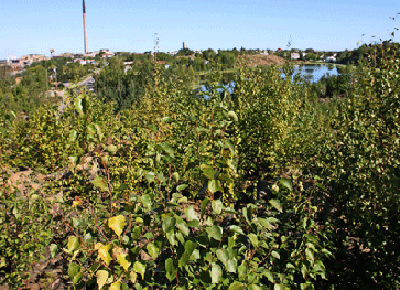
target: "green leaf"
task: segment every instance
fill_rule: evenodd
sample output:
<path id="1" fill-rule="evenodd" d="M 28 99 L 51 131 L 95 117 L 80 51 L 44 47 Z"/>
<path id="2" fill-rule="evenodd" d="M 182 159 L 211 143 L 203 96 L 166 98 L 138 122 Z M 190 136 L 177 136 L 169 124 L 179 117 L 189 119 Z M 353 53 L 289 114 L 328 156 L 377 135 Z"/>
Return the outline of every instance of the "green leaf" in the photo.
<path id="1" fill-rule="evenodd" d="M 103 192 L 107 192 L 109 190 L 107 181 L 104 177 L 98 176 L 96 176 L 92 182 L 96 187 L 101 188 L 99 189 Z"/>
<path id="2" fill-rule="evenodd" d="M 120 237 L 122 233 L 124 227 L 127 225 L 125 216 L 119 215 L 118 216 L 109 218 L 108 223 L 109 227 L 114 230 L 116 234 Z"/>
<path id="3" fill-rule="evenodd" d="M 144 279 L 145 267 L 141 262 L 137 261 L 136 261 L 133 266 L 133 270 L 136 272 L 141 274 L 142 278 L 143 279 Z"/>
<path id="4" fill-rule="evenodd" d="M 280 212 L 282 213 L 283 212 L 281 204 L 279 200 L 270 200 L 270 204 L 276 209 Z"/>
<path id="5" fill-rule="evenodd" d="M 54 259 L 57 253 L 57 250 L 58 248 L 56 244 L 51 244 L 50 249 L 51 255 L 53 259 Z"/>
<path id="6" fill-rule="evenodd" d="M 172 232 L 174 228 L 175 224 L 176 221 L 174 217 L 169 216 L 165 216 L 162 227 L 163 227 L 164 232 L 169 233 L 167 232 Z"/>
<path id="7" fill-rule="evenodd" d="M 310 290 L 314 289 L 314 285 L 309 281 L 304 282 L 306 283 L 301 283 L 300 286 L 301 286 L 301 290 Z"/>
<path id="8" fill-rule="evenodd" d="M 193 206 L 189 206 L 184 209 L 185 214 L 188 220 L 193 220 L 198 221 L 199 219 L 195 211 Z"/>
<path id="9" fill-rule="evenodd" d="M 82 272 L 78 272 L 73 279 L 73 281 L 72 281 L 74 285 L 75 285 L 79 284 L 82 280 L 83 278 L 83 274 Z"/>
<path id="10" fill-rule="evenodd" d="M 212 283 L 214 284 L 218 284 L 222 275 L 222 271 L 220 266 L 218 264 L 214 263 L 212 267 L 211 275 L 212 277 Z"/>
<path id="11" fill-rule="evenodd" d="M 323 279 L 326 279 L 326 270 L 324 265 L 322 261 L 320 260 L 316 260 L 314 264 L 314 271 L 318 273 Z"/>
<path id="12" fill-rule="evenodd" d="M 168 258 L 165 262 L 166 278 L 170 281 L 174 280 L 176 278 L 177 270 L 178 270 L 175 264 L 173 259 L 172 258 Z"/>
<path id="13" fill-rule="evenodd" d="M 141 197 L 141 198 L 143 205 L 144 206 L 148 208 L 151 208 L 152 204 L 152 200 L 150 195 L 146 194 Z"/>
<path id="14" fill-rule="evenodd" d="M 72 280 L 73 280 L 76 275 L 80 272 L 80 266 L 74 263 L 71 263 L 68 268 L 68 275 L 71 281 Z"/>
<path id="15" fill-rule="evenodd" d="M 154 260 L 159 256 L 160 252 L 160 248 L 159 248 L 156 246 L 155 246 L 154 242 L 152 242 L 147 245 L 147 249 L 149 254 L 152 258 Z"/>
<path id="16" fill-rule="evenodd" d="M 279 180 L 281 185 L 285 187 L 291 192 L 293 190 L 292 188 L 292 184 L 290 180 L 289 179 L 285 179 L 283 178 Z"/>
<path id="17" fill-rule="evenodd" d="M 238 118 L 235 112 L 233 111 L 229 111 L 228 114 L 228 116 L 232 118 L 237 122 L 238 120 Z"/>
<path id="18" fill-rule="evenodd" d="M 171 119 L 171 117 L 163 117 L 161 120 L 161 122 L 166 123 L 170 121 Z"/>
<path id="19" fill-rule="evenodd" d="M 220 200 L 215 200 L 217 201 L 213 201 L 212 204 L 213 209 L 214 213 L 219 214 L 221 213 L 222 209 L 226 209 L 225 208 Z"/>
<path id="20" fill-rule="evenodd" d="M 111 144 L 107 146 L 106 149 L 110 154 L 115 155 L 118 150 L 118 147 L 116 145 L 112 144 Z"/>
<path id="21" fill-rule="evenodd" d="M 222 237 L 222 233 L 221 232 L 222 228 L 216 225 L 211 226 L 213 227 L 208 227 L 207 226 L 206 231 L 209 237 L 211 237 L 219 241 L 220 241 Z"/>
<path id="22" fill-rule="evenodd" d="M 207 179 L 210 180 L 214 179 L 215 175 L 215 173 L 213 169 L 213 166 L 208 164 L 202 164 L 201 163 L 200 168 Z"/>
<path id="23" fill-rule="evenodd" d="M 176 219 L 176 225 L 179 230 L 186 236 L 190 235 L 189 234 L 189 228 L 185 221 L 180 217 L 177 216 Z"/>
<path id="24" fill-rule="evenodd" d="M 218 249 L 216 252 L 217 257 L 224 265 L 228 272 L 231 272 L 236 273 L 237 261 L 234 255 L 229 255 L 229 251 L 226 249 Z"/>
<path id="25" fill-rule="evenodd" d="M 80 245 L 80 241 L 78 237 L 74 236 L 69 236 L 71 237 L 68 237 L 67 249 L 70 254 L 74 253 L 72 252 L 78 249 Z"/>
<path id="26" fill-rule="evenodd" d="M 96 274 L 97 278 L 97 282 L 99 289 L 99 290 L 102 289 L 107 282 L 109 276 L 109 272 L 105 270 L 98 270 Z"/>
<path id="27" fill-rule="evenodd" d="M 72 130 L 69 135 L 69 140 L 70 142 L 74 142 L 77 138 L 77 131 L 73 130 Z"/>
<path id="28" fill-rule="evenodd" d="M 272 284 L 274 281 L 273 274 L 267 269 L 265 269 L 262 273 L 263 276 L 267 277 L 267 278 Z"/>
<path id="29" fill-rule="evenodd" d="M 216 193 L 218 191 L 223 191 L 223 189 L 220 184 L 220 181 L 218 180 L 212 180 L 208 182 L 208 189 L 210 193 Z"/>
<path id="30" fill-rule="evenodd" d="M 243 234 L 243 232 L 242 228 L 236 225 L 233 225 L 229 227 L 229 230 L 234 233 L 239 234 Z"/>
<path id="31" fill-rule="evenodd" d="M 160 146 L 163 150 L 164 151 L 168 154 L 173 158 L 174 156 L 174 152 L 172 146 L 168 142 L 164 142 L 160 144 Z"/>
<path id="32" fill-rule="evenodd" d="M 263 289 L 259 286 L 255 284 L 252 284 L 248 286 L 248 289 L 251 290 L 261 290 Z"/>
<path id="33" fill-rule="evenodd" d="M 179 180 L 179 176 L 178 172 L 174 172 L 171 177 L 171 180 L 177 183 Z"/>
<path id="34" fill-rule="evenodd" d="M 155 176 L 154 172 L 147 172 L 145 175 L 145 177 L 149 183 L 153 182 L 155 180 Z"/>
<path id="35" fill-rule="evenodd" d="M 245 290 L 246 288 L 244 284 L 240 282 L 236 281 L 231 284 L 230 285 L 228 289 L 229 290 Z"/>
<path id="36" fill-rule="evenodd" d="M 314 261 L 314 255 L 313 251 L 309 248 L 306 248 L 305 250 L 306 258 L 311 261 Z"/>
<path id="37" fill-rule="evenodd" d="M 182 185 L 178 185 L 176 189 L 178 192 L 185 190 L 188 186 L 187 184 L 180 184 Z"/>
<path id="38" fill-rule="evenodd" d="M 280 259 L 280 256 L 278 252 L 274 250 L 271 252 L 271 256 L 277 259 Z"/>
<path id="39" fill-rule="evenodd" d="M 74 99 L 75 110 L 76 109 L 80 114 L 82 112 L 83 114 L 83 101 L 82 97 L 78 97 Z"/>
<path id="40" fill-rule="evenodd" d="M 206 197 L 202 202 L 201 205 L 201 217 L 202 219 L 205 213 L 205 210 L 210 201 L 210 199 Z"/>
<path id="41" fill-rule="evenodd" d="M 191 240 L 187 240 L 185 243 L 185 249 L 184 253 L 179 261 L 179 266 L 182 268 L 186 266 L 191 256 L 197 245 L 192 241 Z"/>
<path id="42" fill-rule="evenodd" d="M 266 218 L 258 218 L 258 220 L 262 226 L 270 230 L 271 229 L 273 228 L 274 224 L 279 223 L 279 220 L 277 218 L 271 217 L 267 217 L 269 218 L 264 219 Z"/>
<path id="43" fill-rule="evenodd" d="M 249 265 L 248 266 L 248 261 L 244 260 L 243 260 L 241 265 L 238 268 L 238 273 L 239 277 L 238 275 L 239 280 L 244 280 L 246 278 L 247 274 L 247 270 Z"/>
<path id="44" fill-rule="evenodd" d="M 253 234 L 249 234 L 248 236 L 254 248 L 258 248 L 259 244 L 258 238 L 257 235 Z"/>

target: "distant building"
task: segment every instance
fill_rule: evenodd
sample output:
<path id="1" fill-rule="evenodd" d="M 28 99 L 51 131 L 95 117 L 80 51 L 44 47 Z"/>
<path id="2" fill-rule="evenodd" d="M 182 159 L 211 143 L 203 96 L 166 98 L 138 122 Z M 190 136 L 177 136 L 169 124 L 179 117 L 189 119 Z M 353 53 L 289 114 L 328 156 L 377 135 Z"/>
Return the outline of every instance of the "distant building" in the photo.
<path id="1" fill-rule="evenodd" d="M 334 56 L 328 56 L 325 58 L 325 62 L 336 62 L 336 57 Z"/>
<path id="2" fill-rule="evenodd" d="M 21 56 L 20 61 L 22 61 L 24 65 L 28 65 L 28 66 L 35 62 L 39 62 L 44 61 L 51 60 L 51 57 L 47 57 L 44 55 L 31 54 L 29 55 Z"/>
<path id="3" fill-rule="evenodd" d="M 299 60 L 300 58 L 300 53 L 296 52 L 292 53 L 291 54 L 291 59 L 294 60 Z"/>
<path id="4" fill-rule="evenodd" d="M 133 62 L 123 62 L 124 66 L 125 66 L 124 71 L 125 75 L 126 74 L 128 70 L 132 69 L 132 66 Z"/>
<path id="5" fill-rule="evenodd" d="M 115 54 L 111 52 L 107 49 L 103 49 L 99 51 L 99 55 L 100 54 L 102 58 L 108 58 L 113 56 Z"/>
<path id="6" fill-rule="evenodd" d="M 74 54 L 70 53 L 61 53 L 61 54 L 53 56 L 55 58 L 64 58 L 62 57 L 70 58 L 74 58 Z"/>
<path id="7" fill-rule="evenodd" d="M 86 53 L 82 55 L 85 57 L 94 57 L 100 52 L 92 52 L 90 53 Z"/>
<path id="8" fill-rule="evenodd" d="M 96 61 L 94 60 L 84 60 L 80 58 L 77 58 L 73 60 L 75 61 L 73 62 L 78 63 L 82 65 L 91 64 L 96 64 Z"/>

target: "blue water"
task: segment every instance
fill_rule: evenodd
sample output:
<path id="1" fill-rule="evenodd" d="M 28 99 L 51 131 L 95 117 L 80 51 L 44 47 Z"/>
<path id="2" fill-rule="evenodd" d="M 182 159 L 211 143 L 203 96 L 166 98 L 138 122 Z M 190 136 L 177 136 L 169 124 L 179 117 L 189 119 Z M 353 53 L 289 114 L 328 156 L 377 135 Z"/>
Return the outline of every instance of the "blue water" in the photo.
<path id="1" fill-rule="evenodd" d="M 296 76 L 300 76 L 302 79 L 299 81 L 304 81 L 304 80 L 308 81 L 312 83 L 318 82 L 323 76 L 329 76 L 340 75 L 335 65 L 330 65 L 323 64 L 319 65 L 307 65 L 295 66 L 293 69 L 293 73 L 291 78 L 294 83 Z M 234 93 L 235 86 L 235 82 L 231 81 L 230 85 L 220 85 L 226 89 L 221 88 L 217 88 L 218 93 L 222 93 L 225 90 L 230 95 Z M 198 89 L 204 92 L 208 91 L 205 85 L 200 85 L 202 86 L 197 87 Z M 210 97 L 207 95 L 202 95 L 206 100 Z M 282 73 L 281 75 L 284 79 L 285 75 Z"/>
<path id="2" fill-rule="evenodd" d="M 323 76 L 327 75 L 332 76 L 341 74 L 337 71 L 337 67 L 333 65 L 328 65 L 322 64 L 320 65 L 306 65 L 298 66 L 293 68 L 292 81 L 293 82 L 296 76 L 299 75 L 304 79 L 311 82 L 312 83 L 318 82 Z"/>

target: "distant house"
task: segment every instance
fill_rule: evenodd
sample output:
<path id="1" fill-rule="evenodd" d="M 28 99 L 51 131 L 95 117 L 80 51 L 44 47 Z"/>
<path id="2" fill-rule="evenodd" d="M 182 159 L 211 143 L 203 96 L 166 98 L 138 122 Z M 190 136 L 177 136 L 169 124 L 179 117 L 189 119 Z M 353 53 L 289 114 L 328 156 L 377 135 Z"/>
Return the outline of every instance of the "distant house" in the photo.
<path id="1" fill-rule="evenodd" d="M 108 58 L 113 56 L 115 54 L 106 49 L 103 49 L 99 51 L 99 55 L 100 54 L 102 58 Z"/>
<path id="2" fill-rule="evenodd" d="M 82 65 L 91 64 L 96 64 L 96 61 L 92 60 L 84 60 L 80 58 L 77 58 L 73 60 L 75 61 L 73 62 L 78 63 Z"/>
<path id="3" fill-rule="evenodd" d="M 291 54 L 291 59 L 294 60 L 299 60 L 300 58 L 300 53 L 296 52 L 292 53 Z"/>
<path id="4" fill-rule="evenodd" d="M 93 52 L 89 53 L 83 54 L 84 57 L 94 57 L 99 53 L 97 52 Z"/>
<path id="5" fill-rule="evenodd" d="M 334 56 L 328 56 L 325 58 L 325 62 L 336 62 L 336 57 Z"/>
<path id="6" fill-rule="evenodd" d="M 133 62 L 125 62 L 123 63 L 125 67 L 124 68 L 124 73 L 126 74 L 128 70 L 132 69 L 132 66 Z"/>

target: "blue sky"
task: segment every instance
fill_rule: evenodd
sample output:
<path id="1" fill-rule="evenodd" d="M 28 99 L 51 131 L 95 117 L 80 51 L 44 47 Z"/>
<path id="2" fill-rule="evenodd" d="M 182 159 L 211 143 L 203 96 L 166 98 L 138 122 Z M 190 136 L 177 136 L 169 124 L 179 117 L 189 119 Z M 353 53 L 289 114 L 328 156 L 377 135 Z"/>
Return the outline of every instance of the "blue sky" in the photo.
<path id="1" fill-rule="evenodd" d="M 160 51 L 175 51 L 180 49 L 184 41 L 191 50 L 204 50 L 210 47 L 216 49 L 229 49 L 236 47 L 271 49 L 285 48 L 290 39 L 293 47 L 302 49 L 312 47 L 317 50 L 332 50 L 336 51 L 355 48 L 362 40 L 367 43 L 375 39 L 388 40 L 394 27 L 400 28 L 400 0 L 363 1 L 355 0 L 324 0 L 314 1 L 306 0 L 290 1 L 250 0 L 244 1 L 228 0 L 172 0 L 168 1 L 154 0 L 86 0 L 88 43 L 89 51 L 97 51 L 102 48 L 107 48 L 114 52 L 118 51 L 141 52 L 153 50 L 153 36 L 157 32 L 160 40 Z M 25 54 L 36 53 L 50 55 L 50 49 L 54 48 L 56 54 L 64 52 L 84 52 L 82 0 L 51 1 L 47 0 L 0 0 L 0 59 L 6 59 L 12 52 L 18 57 Z M 400 42 L 400 30 L 394 40 Z M 399 15 L 395 21 L 388 18 Z"/>

